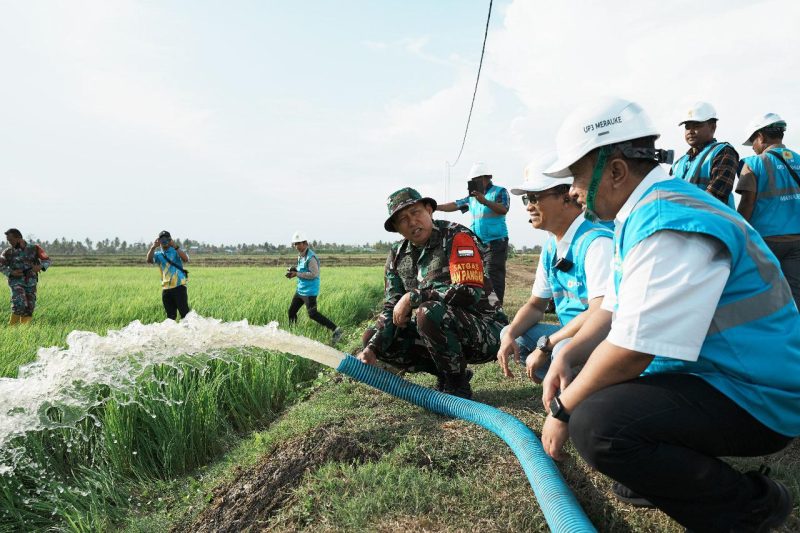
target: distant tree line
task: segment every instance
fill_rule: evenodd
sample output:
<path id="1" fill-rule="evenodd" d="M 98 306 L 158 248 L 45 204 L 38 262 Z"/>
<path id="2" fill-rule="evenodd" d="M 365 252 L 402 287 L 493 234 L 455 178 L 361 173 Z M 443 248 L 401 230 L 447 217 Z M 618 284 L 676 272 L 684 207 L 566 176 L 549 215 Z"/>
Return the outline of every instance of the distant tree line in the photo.
<path id="1" fill-rule="evenodd" d="M 31 235 L 28 240 L 38 243 L 51 255 L 129 255 L 146 254 L 152 242 L 130 242 L 117 238 L 94 241 L 88 238 L 81 240 L 58 238 L 52 241 L 37 239 Z M 278 245 L 267 242 L 262 243 L 214 244 L 187 238 L 175 241 L 189 253 L 254 255 L 277 254 L 293 254 L 294 248 L 284 243 Z M 374 243 L 354 244 L 331 243 L 314 240 L 310 242 L 312 250 L 322 253 L 353 254 L 362 253 L 388 253 L 393 242 L 387 241 L 378 241 Z M 526 246 L 515 250 L 513 245 L 509 245 L 510 253 L 535 253 L 539 251 L 539 246 L 530 247 Z"/>

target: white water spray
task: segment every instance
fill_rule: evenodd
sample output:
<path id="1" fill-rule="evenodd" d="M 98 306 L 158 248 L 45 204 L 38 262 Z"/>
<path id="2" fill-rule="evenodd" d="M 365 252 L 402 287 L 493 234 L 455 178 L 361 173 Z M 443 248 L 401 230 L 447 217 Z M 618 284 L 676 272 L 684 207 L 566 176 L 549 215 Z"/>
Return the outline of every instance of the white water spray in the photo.
<path id="1" fill-rule="evenodd" d="M 155 366 L 204 365 L 209 361 L 228 349 L 250 347 L 295 354 L 336 369 L 344 357 L 343 353 L 327 345 L 280 330 L 275 321 L 263 327 L 250 325 L 245 321 L 229 322 L 203 317 L 192 312 L 179 323 L 169 320 L 160 323 L 146 324 L 135 321 L 122 329 L 109 331 L 105 336 L 83 331 L 74 331 L 67 336 L 67 348 L 40 348 L 34 362 L 20 367 L 18 378 L 0 378 L 0 450 L 6 448 L 12 439 L 33 431 L 72 426 L 87 416 L 91 408 L 98 404 L 96 385 L 106 385 L 111 389 L 133 397 L 137 379 Z M 14 467 L 0 463 L 0 475 Z M 51 407 L 57 409 L 59 416 L 53 417 L 47 413 Z"/>

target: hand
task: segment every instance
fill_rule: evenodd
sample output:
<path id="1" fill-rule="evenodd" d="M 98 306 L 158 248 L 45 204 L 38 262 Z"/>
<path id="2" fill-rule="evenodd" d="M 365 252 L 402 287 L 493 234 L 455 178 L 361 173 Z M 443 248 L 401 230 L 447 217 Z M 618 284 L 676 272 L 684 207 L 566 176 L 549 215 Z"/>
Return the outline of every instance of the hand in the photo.
<path id="1" fill-rule="evenodd" d="M 474 191 L 470 194 L 474 197 L 475 197 L 478 202 L 484 205 L 486 205 L 486 201 L 485 194 L 478 191 Z"/>
<path id="2" fill-rule="evenodd" d="M 405 327 L 410 320 L 411 310 L 410 293 L 405 293 L 393 308 L 393 317 L 392 317 L 394 325 L 401 327 Z"/>
<path id="3" fill-rule="evenodd" d="M 542 400 L 545 409 L 549 411 L 549 406 L 552 399 L 567 387 L 574 377 L 573 369 L 559 356 L 553 359 L 543 382 L 543 393 Z"/>
<path id="4" fill-rule="evenodd" d="M 375 365 L 377 361 L 377 357 L 371 348 L 368 347 L 363 349 L 360 353 L 356 355 L 356 358 L 365 364 L 370 365 Z"/>
<path id="5" fill-rule="evenodd" d="M 509 369 L 508 360 L 511 355 L 518 363 L 520 360 L 519 348 L 514 338 L 507 333 L 501 340 L 500 346 L 498 350 L 497 357 L 498 362 L 505 377 L 513 379 L 514 375 Z"/>
<path id="6" fill-rule="evenodd" d="M 550 354 L 545 352 L 540 349 L 535 349 L 528 357 L 526 361 L 526 373 L 529 378 L 536 383 L 541 383 L 542 381 L 535 373 L 537 369 L 538 369 L 550 361 Z"/>
<path id="7" fill-rule="evenodd" d="M 543 447 L 547 454 L 551 456 L 555 461 L 560 461 L 566 458 L 566 454 L 562 451 L 565 443 L 569 438 L 568 424 L 548 415 L 545 421 L 542 431 L 541 440 Z"/>
<path id="8" fill-rule="evenodd" d="M 32 271 L 37 274 L 42 270 L 42 266 L 38 264 L 32 267 Z"/>

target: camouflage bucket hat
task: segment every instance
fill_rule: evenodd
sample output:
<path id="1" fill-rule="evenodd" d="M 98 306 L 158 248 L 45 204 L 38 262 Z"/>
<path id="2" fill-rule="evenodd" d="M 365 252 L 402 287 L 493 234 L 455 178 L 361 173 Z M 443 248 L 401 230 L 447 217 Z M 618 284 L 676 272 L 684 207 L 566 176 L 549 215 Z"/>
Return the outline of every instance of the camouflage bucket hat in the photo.
<path id="1" fill-rule="evenodd" d="M 389 215 L 385 222 L 384 227 L 388 232 L 396 232 L 392 219 L 395 214 L 402 209 L 420 201 L 429 204 L 434 211 L 437 206 L 437 202 L 433 199 L 429 197 L 421 197 L 420 193 L 414 189 L 409 187 L 405 187 L 391 194 L 387 200 L 387 208 Z"/>

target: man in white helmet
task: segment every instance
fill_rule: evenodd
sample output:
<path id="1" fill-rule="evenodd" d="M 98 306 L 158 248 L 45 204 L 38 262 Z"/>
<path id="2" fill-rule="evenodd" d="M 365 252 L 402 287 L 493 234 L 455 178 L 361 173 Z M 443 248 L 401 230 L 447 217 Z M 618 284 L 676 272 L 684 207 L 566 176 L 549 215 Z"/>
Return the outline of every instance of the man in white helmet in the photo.
<path id="1" fill-rule="evenodd" d="M 551 365 L 543 385 L 543 401 L 550 412 L 543 427 L 542 442 L 548 454 L 559 460 L 568 437 L 589 464 L 615 480 L 614 492 L 625 499 L 648 500 L 688 529 L 699 531 L 766 531 L 783 523 L 793 508 L 787 487 L 759 472 L 740 473 L 718 457 L 767 455 L 784 448 L 800 431 L 800 317 L 779 264 L 758 233 L 735 213 L 689 183 L 669 177 L 658 164 L 669 159 L 654 145 L 658 133 L 640 106 L 627 100 L 612 99 L 576 109 L 560 129 L 557 143 L 558 161 L 545 172 L 552 177 L 574 176 L 572 194 L 596 217 L 615 220 L 613 271 L 601 310 L 593 314 Z M 576 377 L 572 368 L 584 365 Z"/>
<path id="2" fill-rule="evenodd" d="M 292 245 L 298 251 L 297 266 L 287 269 L 286 278 L 297 278 L 297 289 L 289 307 L 288 314 L 290 323 L 294 324 L 297 319 L 297 314 L 300 308 L 305 305 L 309 318 L 332 331 L 332 344 L 337 344 L 343 333 L 342 329 L 338 327 L 329 319 L 317 310 L 317 300 L 320 290 L 320 267 L 319 260 L 314 252 L 310 248 L 304 232 L 296 231 L 292 237 Z"/>
<path id="3" fill-rule="evenodd" d="M 485 269 L 501 305 L 504 299 L 506 267 L 508 248 L 508 232 L 505 218 L 510 206 L 508 190 L 492 183 L 492 173 L 484 162 L 477 162 L 471 168 L 467 176 L 469 196 L 452 202 L 438 205 L 437 211 L 451 212 L 459 210 L 463 213 L 468 211 L 472 212 L 473 218 L 471 229 L 488 249 L 485 255 Z"/>
<path id="4" fill-rule="evenodd" d="M 543 170 L 553 162 L 552 157 L 529 164 L 525 169 L 523 184 L 510 190 L 512 194 L 521 195 L 533 228 L 547 231 L 550 235 L 540 256 L 530 299 L 519 309 L 510 325 L 503 329 L 497 358 L 505 375 L 509 378 L 513 376 L 508 367 L 508 359 L 514 356 L 519 361 L 525 361 L 527 377 L 536 382 L 542 382 L 552 358 L 557 357 L 559 351 L 577 332 L 593 311 L 599 310 L 605 293 L 613 251 L 613 232 L 603 226 L 585 219 L 581 206 L 569 194 L 572 178 L 554 178 L 543 175 Z M 555 300 L 555 306 L 560 325 L 541 323 L 550 298 Z"/>
<path id="5" fill-rule="evenodd" d="M 756 155 L 744 158 L 737 190 L 741 195 L 738 211 L 761 235 L 780 262 L 782 270 L 791 288 L 796 305 L 800 308 L 800 154 L 788 149 L 782 142 L 787 123 L 776 113 L 758 115 L 750 124 L 747 131 L 749 136 L 743 144 L 752 148 Z"/>
<path id="6" fill-rule="evenodd" d="M 708 102 L 696 102 L 688 109 L 679 125 L 685 127 L 685 139 L 690 148 L 670 169 L 671 175 L 694 184 L 699 188 L 706 191 L 733 209 L 735 206 L 733 196 L 733 187 L 739 164 L 739 155 L 729 143 L 716 141 L 715 135 L 718 118 L 715 108 Z"/>

